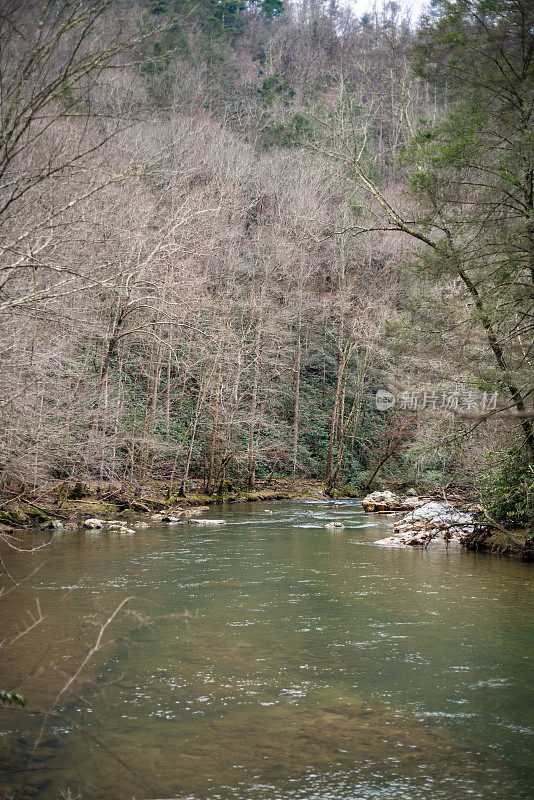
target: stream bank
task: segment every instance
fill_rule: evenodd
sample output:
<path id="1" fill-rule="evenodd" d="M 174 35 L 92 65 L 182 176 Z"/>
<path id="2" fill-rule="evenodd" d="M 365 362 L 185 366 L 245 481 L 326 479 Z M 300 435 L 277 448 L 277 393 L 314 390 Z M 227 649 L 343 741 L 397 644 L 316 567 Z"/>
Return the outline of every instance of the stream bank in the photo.
<path id="1" fill-rule="evenodd" d="M 534 561 L 534 534 L 532 530 L 524 529 L 517 529 L 510 531 L 488 527 L 477 529 L 465 539 L 464 546 L 467 550 L 509 557 L 528 562 Z"/>
<path id="2" fill-rule="evenodd" d="M 447 542 L 455 541 L 467 550 L 489 553 L 513 558 L 528 562 L 534 561 L 534 530 L 527 528 L 506 529 L 489 517 L 484 507 L 477 503 L 473 503 L 469 497 L 458 495 L 451 497 L 421 497 L 411 488 L 405 496 L 388 491 L 375 491 L 362 499 L 362 506 L 367 513 L 392 515 L 394 519 L 392 535 L 379 540 L 375 543 L 387 547 L 427 547 L 433 539 L 441 539 Z"/>
<path id="3" fill-rule="evenodd" d="M 168 486 L 164 481 L 154 483 L 140 491 L 134 487 L 96 483 L 77 483 L 51 485 L 2 497 L 0 504 L 0 532 L 10 532 L 45 525 L 55 520 L 66 521 L 86 517 L 107 517 L 125 513 L 150 514 L 159 512 L 172 513 L 176 507 L 192 507 L 243 502 L 277 501 L 281 500 L 322 499 L 326 497 L 321 481 L 294 481 L 273 480 L 264 483 L 258 482 L 254 489 L 234 489 L 220 493 L 205 494 L 199 485 L 182 497 L 176 493 L 169 493 Z"/>
<path id="4" fill-rule="evenodd" d="M 152 482 L 141 491 L 136 487 L 94 482 L 59 482 L 30 491 L 0 497 L 0 535 L 42 527 L 52 526 L 54 521 L 67 522 L 89 517 L 108 518 L 127 513 L 147 515 L 157 513 L 172 514 L 175 509 L 249 502 L 266 502 L 288 500 L 361 499 L 365 493 L 355 491 L 348 487 L 327 492 L 322 481 L 310 479 L 273 479 L 258 482 L 254 489 L 233 488 L 222 493 L 205 494 L 200 483 L 190 482 L 194 491 L 187 492 L 185 496 L 169 493 L 168 485 L 164 480 Z M 531 530 L 525 529 L 506 530 L 485 524 L 476 526 L 475 531 L 464 539 L 463 546 L 468 550 L 503 556 L 530 562 L 534 560 L 534 536 Z M 451 498 L 455 506 L 461 508 L 471 504 L 468 494 L 456 492 Z M 439 492 L 425 492 L 417 495 L 427 501 L 444 501 Z M 411 499 L 410 494 L 416 495 L 415 491 L 409 490 L 405 503 Z"/>

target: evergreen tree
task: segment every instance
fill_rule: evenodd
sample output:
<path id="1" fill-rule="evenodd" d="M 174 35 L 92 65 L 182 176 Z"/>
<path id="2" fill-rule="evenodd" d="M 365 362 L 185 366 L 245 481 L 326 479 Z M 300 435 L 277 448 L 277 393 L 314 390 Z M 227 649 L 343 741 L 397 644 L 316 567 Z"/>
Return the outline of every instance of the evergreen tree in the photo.
<path id="1" fill-rule="evenodd" d="M 534 290 L 534 178 L 533 95 L 534 8 L 524 0 L 439 0 L 422 23 L 414 55 L 417 73 L 442 92 L 451 109 L 437 125 L 424 125 L 414 140 L 407 155 L 412 167 L 411 187 L 421 211 L 419 231 L 424 231 L 433 244 L 429 255 L 422 262 L 438 278 L 459 278 L 470 299 L 474 323 L 481 327 L 497 368 L 498 382 L 508 393 L 520 419 L 527 448 L 534 457 L 534 437 L 527 401 L 532 392 L 532 321 Z"/>

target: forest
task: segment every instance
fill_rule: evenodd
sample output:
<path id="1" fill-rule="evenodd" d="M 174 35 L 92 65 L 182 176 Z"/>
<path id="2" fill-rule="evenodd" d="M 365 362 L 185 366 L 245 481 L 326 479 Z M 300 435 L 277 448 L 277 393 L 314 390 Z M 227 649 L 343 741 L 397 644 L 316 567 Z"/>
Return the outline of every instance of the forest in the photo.
<path id="1" fill-rule="evenodd" d="M 140 496 L 157 483 L 172 497 L 195 489 L 209 495 L 284 480 L 316 479 L 330 492 L 358 493 L 391 484 L 443 491 L 460 486 L 484 501 L 498 519 L 522 525 L 532 517 L 534 457 L 532 371 L 534 271 L 533 8 L 526 0 L 435 0 L 418 20 L 395 1 L 360 15 L 335 0 L 199 0 L 5 0 L 0 13 L 0 248 L 0 385 L 0 470 L 4 497 L 37 497 L 44 491 L 89 493 L 102 486 Z M 385 391 L 388 402 L 381 408 L 375 393 Z"/>

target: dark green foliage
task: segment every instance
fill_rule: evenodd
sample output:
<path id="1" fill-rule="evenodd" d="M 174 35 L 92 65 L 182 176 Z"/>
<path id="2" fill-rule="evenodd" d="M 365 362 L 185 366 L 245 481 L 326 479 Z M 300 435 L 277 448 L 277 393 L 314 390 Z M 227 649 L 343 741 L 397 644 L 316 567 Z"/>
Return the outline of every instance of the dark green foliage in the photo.
<path id="1" fill-rule="evenodd" d="M 168 13 L 167 7 L 161 2 L 156 13 L 162 17 L 166 17 L 167 28 L 162 32 L 146 46 L 143 61 L 140 67 L 140 73 L 146 80 L 155 105 L 159 107 L 166 107 L 171 97 L 174 84 L 173 66 L 179 58 L 189 59 L 190 55 L 188 43 L 178 13 Z M 148 31 L 154 25 L 150 22 L 145 26 Z"/>
<path id="2" fill-rule="evenodd" d="M 278 72 L 275 72 L 263 79 L 262 83 L 258 88 L 258 93 L 261 97 L 265 106 L 271 105 L 277 100 L 287 105 L 295 94 L 288 80 Z"/>
<path id="3" fill-rule="evenodd" d="M 300 405 L 300 427 L 301 433 L 299 441 L 298 461 L 301 471 L 316 477 L 322 477 L 328 445 L 329 435 L 327 397 L 330 401 L 330 391 L 325 392 L 322 383 L 322 374 L 318 371 L 314 373 L 309 367 L 302 371 L 301 380 Z M 292 407 L 289 403 L 288 412 L 288 424 L 291 419 Z"/>
<path id="4" fill-rule="evenodd" d="M 145 13 L 142 24 L 142 35 L 155 30 L 159 31 L 144 47 L 140 73 L 146 80 L 154 107 L 166 113 L 188 95 L 181 76 L 189 74 L 192 65 L 209 85 L 202 107 L 216 112 L 224 109 L 232 113 L 244 102 L 237 81 L 241 67 L 236 58 L 236 45 L 250 29 L 249 23 L 259 16 L 264 22 L 263 30 L 267 31 L 272 21 L 284 12 L 282 0 L 253 0 L 249 3 L 244 0 L 201 0 L 197 4 L 191 0 L 144 0 Z M 244 95 L 250 103 L 250 92 L 243 90 Z M 263 46 L 260 42 L 259 49 L 263 53 Z M 262 63 L 262 56 L 257 59 Z"/>
<path id="5" fill-rule="evenodd" d="M 348 206 L 350 211 L 352 215 L 355 219 L 359 219 L 363 216 L 364 210 L 357 197 L 351 196 L 348 200 Z"/>
<path id="6" fill-rule="evenodd" d="M 4 690 L 0 690 L 0 702 L 7 705 L 18 705 L 22 707 L 26 706 L 26 701 L 25 697 L 18 693 L 14 692 L 8 692 Z"/>
<path id="7" fill-rule="evenodd" d="M 297 113 L 291 117 L 287 123 L 279 123 L 265 128 L 262 132 L 261 142 L 265 148 L 277 147 L 284 148 L 288 148 L 302 146 L 313 131 L 313 126 L 305 115 Z"/>
<path id="8" fill-rule="evenodd" d="M 216 33 L 236 33 L 244 28 L 246 21 L 244 14 L 247 7 L 245 0 L 216 0 L 210 3 L 210 9 L 211 13 L 207 14 L 206 23 L 211 30 Z"/>
<path id="9" fill-rule="evenodd" d="M 159 0 L 159 2 L 156 2 L 151 9 L 151 14 L 158 15 L 166 13 L 168 4 L 166 0 Z"/>
<path id="10" fill-rule="evenodd" d="M 281 15 L 284 10 L 283 0 L 260 0 L 255 4 L 258 5 L 267 19 L 270 20 Z"/>
<path id="11" fill-rule="evenodd" d="M 510 524 L 527 524 L 534 525 L 534 466 L 523 449 L 519 448 L 514 448 L 509 451 L 506 461 L 499 467 L 490 472 L 489 476 L 484 480 L 482 486 L 483 498 L 487 505 L 489 515 L 496 520 Z"/>

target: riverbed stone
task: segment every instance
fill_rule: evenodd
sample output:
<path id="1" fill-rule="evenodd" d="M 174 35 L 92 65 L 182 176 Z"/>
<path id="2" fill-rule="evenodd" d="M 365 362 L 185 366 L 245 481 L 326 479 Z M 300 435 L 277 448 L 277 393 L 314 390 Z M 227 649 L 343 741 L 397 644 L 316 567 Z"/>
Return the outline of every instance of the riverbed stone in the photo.
<path id="1" fill-rule="evenodd" d="M 227 524 L 225 520 L 217 519 L 190 519 L 188 523 L 192 524 L 210 526 L 223 525 Z"/>
<path id="2" fill-rule="evenodd" d="M 384 491 L 376 491 L 366 496 L 362 501 L 362 506 L 366 512 L 387 513 L 410 510 L 414 509 L 425 504 L 425 501 L 419 499 L 417 496 L 411 495 L 403 499 L 398 495 L 388 490 Z"/>
<path id="3" fill-rule="evenodd" d="M 44 530 L 60 530 L 65 527 L 63 522 L 57 519 L 53 519 L 41 524 L 40 528 Z"/>
<path id="4" fill-rule="evenodd" d="M 332 521 L 325 524 L 324 527 L 328 529 L 344 529 L 345 526 L 341 522 L 337 521 Z"/>
<path id="5" fill-rule="evenodd" d="M 420 507 L 424 505 L 426 501 L 420 499 L 416 496 L 409 496 L 404 499 L 403 504 L 404 508 L 408 510 L 413 509 Z"/>
<path id="6" fill-rule="evenodd" d="M 393 524 L 393 536 L 374 542 L 384 546 L 427 546 L 432 540 L 437 539 L 462 543 L 466 537 L 474 531 L 475 518 L 472 513 L 458 510 L 449 503 L 428 502 L 412 511 Z"/>
<path id="7" fill-rule="evenodd" d="M 95 518 L 89 518 L 84 521 L 83 527 L 87 529 L 98 529 L 103 528 L 105 523 L 103 520 Z"/>
<path id="8" fill-rule="evenodd" d="M 366 496 L 362 501 L 362 506 L 366 512 L 379 512 L 400 510 L 404 510 L 405 506 L 402 500 L 399 496 L 388 490 L 386 491 L 376 491 Z"/>
<path id="9" fill-rule="evenodd" d="M 180 512 L 183 516 L 188 517 L 194 516 L 206 512 L 204 511 L 209 511 L 209 506 L 198 506 L 184 509 Z"/>
<path id="10" fill-rule="evenodd" d="M 406 547 L 406 543 L 399 538 L 400 537 L 394 536 L 390 536 L 373 542 L 373 544 L 388 547 Z"/>

